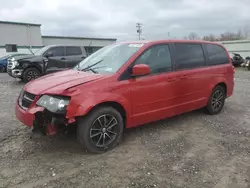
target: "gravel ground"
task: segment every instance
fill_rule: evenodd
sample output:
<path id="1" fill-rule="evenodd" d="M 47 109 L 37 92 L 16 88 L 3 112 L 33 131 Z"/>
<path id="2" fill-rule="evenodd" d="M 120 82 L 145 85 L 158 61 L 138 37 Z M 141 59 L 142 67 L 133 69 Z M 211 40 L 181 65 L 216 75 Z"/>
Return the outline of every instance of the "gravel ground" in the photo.
<path id="1" fill-rule="evenodd" d="M 35 140 L 29 138 L 30 130 L 17 121 L 14 114 L 14 104 L 17 96 L 23 84 L 11 78 L 5 74 L 0 74 L 0 102 L 1 106 L 0 113 L 0 187 L 22 187 L 26 188 L 33 187 L 66 187 L 99 187 L 130 188 L 145 187 L 198 188 L 250 188 L 250 72 L 237 70 L 235 77 L 236 84 L 233 97 L 228 99 L 222 112 L 216 116 L 206 115 L 200 111 L 191 112 L 174 118 L 128 130 L 125 133 L 124 140 L 116 149 L 101 155 L 86 154 L 78 144 L 74 134 L 49 140 L 46 136 Z"/>

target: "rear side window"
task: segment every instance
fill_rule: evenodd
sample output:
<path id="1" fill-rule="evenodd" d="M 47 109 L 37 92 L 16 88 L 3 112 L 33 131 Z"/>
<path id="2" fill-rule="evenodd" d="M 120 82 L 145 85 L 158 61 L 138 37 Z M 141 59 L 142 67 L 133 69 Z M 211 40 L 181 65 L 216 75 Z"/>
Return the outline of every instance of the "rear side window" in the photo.
<path id="1" fill-rule="evenodd" d="M 68 56 L 81 55 L 82 53 L 81 48 L 79 47 L 75 47 L 71 46 L 73 47 L 66 47 L 66 56 Z"/>
<path id="2" fill-rule="evenodd" d="M 175 44 L 176 54 L 176 68 L 177 70 L 188 69 L 205 66 L 205 59 L 203 50 L 201 44 L 181 44 L 177 43 Z"/>
<path id="3" fill-rule="evenodd" d="M 225 50 L 221 46 L 213 44 L 205 44 L 208 54 L 209 61 L 208 64 L 211 65 L 216 65 L 229 63 L 228 55 L 227 54 Z"/>

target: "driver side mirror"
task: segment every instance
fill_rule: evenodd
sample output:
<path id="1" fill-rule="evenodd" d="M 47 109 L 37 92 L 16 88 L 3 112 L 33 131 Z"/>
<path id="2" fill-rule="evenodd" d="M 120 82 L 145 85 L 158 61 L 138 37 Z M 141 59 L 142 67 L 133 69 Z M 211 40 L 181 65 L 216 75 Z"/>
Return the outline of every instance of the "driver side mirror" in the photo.
<path id="1" fill-rule="evenodd" d="M 137 64 L 139 65 L 135 65 L 132 69 L 132 76 L 140 76 L 147 75 L 151 73 L 151 71 L 148 65 L 144 64 Z"/>
<path id="2" fill-rule="evenodd" d="M 52 52 L 49 52 L 44 56 L 48 58 L 49 57 L 53 57 L 54 56 Z"/>

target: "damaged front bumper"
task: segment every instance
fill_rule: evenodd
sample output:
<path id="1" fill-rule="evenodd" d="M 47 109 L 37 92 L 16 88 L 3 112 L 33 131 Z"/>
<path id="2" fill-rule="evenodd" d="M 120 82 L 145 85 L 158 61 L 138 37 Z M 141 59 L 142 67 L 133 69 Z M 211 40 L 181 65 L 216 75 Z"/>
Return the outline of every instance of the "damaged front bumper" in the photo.
<path id="1" fill-rule="evenodd" d="M 16 104 L 16 108 L 15 110 L 17 119 L 21 121 L 24 124 L 32 128 L 32 132 L 38 134 L 36 133 L 43 135 L 53 135 L 57 134 L 61 135 L 66 133 L 68 125 L 75 122 L 75 119 L 68 119 L 64 116 L 66 115 L 56 114 L 50 112 L 43 107 L 37 106 L 32 107 L 29 109 L 25 110 L 21 108 L 18 104 Z"/>
<path id="2" fill-rule="evenodd" d="M 47 135 L 64 134 L 67 132 L 67 128 L 68 122 L 66 118 L 65 119 L 63 115 L 56 115 L 44 109 L 43 111 L 36 112 L 34 115 L 35 117 L 33 121 L 33 127 L 32 132 L 36 133 L 40 133 L 43 135 Z"/>

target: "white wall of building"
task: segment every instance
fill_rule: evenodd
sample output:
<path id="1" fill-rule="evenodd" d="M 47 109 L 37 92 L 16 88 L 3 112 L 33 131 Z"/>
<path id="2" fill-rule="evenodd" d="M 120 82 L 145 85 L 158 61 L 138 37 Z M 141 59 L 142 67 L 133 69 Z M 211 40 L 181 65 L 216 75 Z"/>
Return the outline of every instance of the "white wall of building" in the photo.
<path id="1" fill-rule="evenodd" d="M 222 43 L 226 48 L 229 52 L 230 53 L 239 53 L 241 56 L 245 58 L 245 57 L 250 56 L 250 40 L 240 40 L 236 41 L 223 41 Z"/>
<path id="2" fill-rule="evenodd" d="M 27 47 L 31 47 L 33 52 L 44 46 L 48 45 L 63 44 L 67 44 L 87 46 L 93 47 L 90 51 L 95 51 L 96 47 L 102 47 L 116 42 L 116 39 L 93 38 L 75 37 L 71 37 L 49 36 L 41 36 L 40 24 L 23 23 L 15 22 L 0 21 L 0 57 L 8 54 L 15 53 L 26 53 L 30 54 L 29 48 L 28 50 Z M 6 52 L 6 44 L 15 45 L 17 46 L 17 52 Z"/>
<path id="3" fill-rule="evenodd" d="M 43 44 L 45 45 L 62 44 L 73 44 L 78 45 L 89 46 L 102 47 L 113 43 L 116 42 L 116 39 L 105 39 L 91 38 L 73 37 L 64 37 L 46 36 L 42 36 Z"/>
<path id="4" fill-rule="evenodd" d="M 2 46 L 6 44 L 16 44 L 20 46 L 28 45 L 35 46 L 40 46 L 44 45 L 42 43 L 40 27 L 38 24 L 37 26 L 31 25 L 17 24 L 1 23 L 0 21 L 0 45 Z"/>

